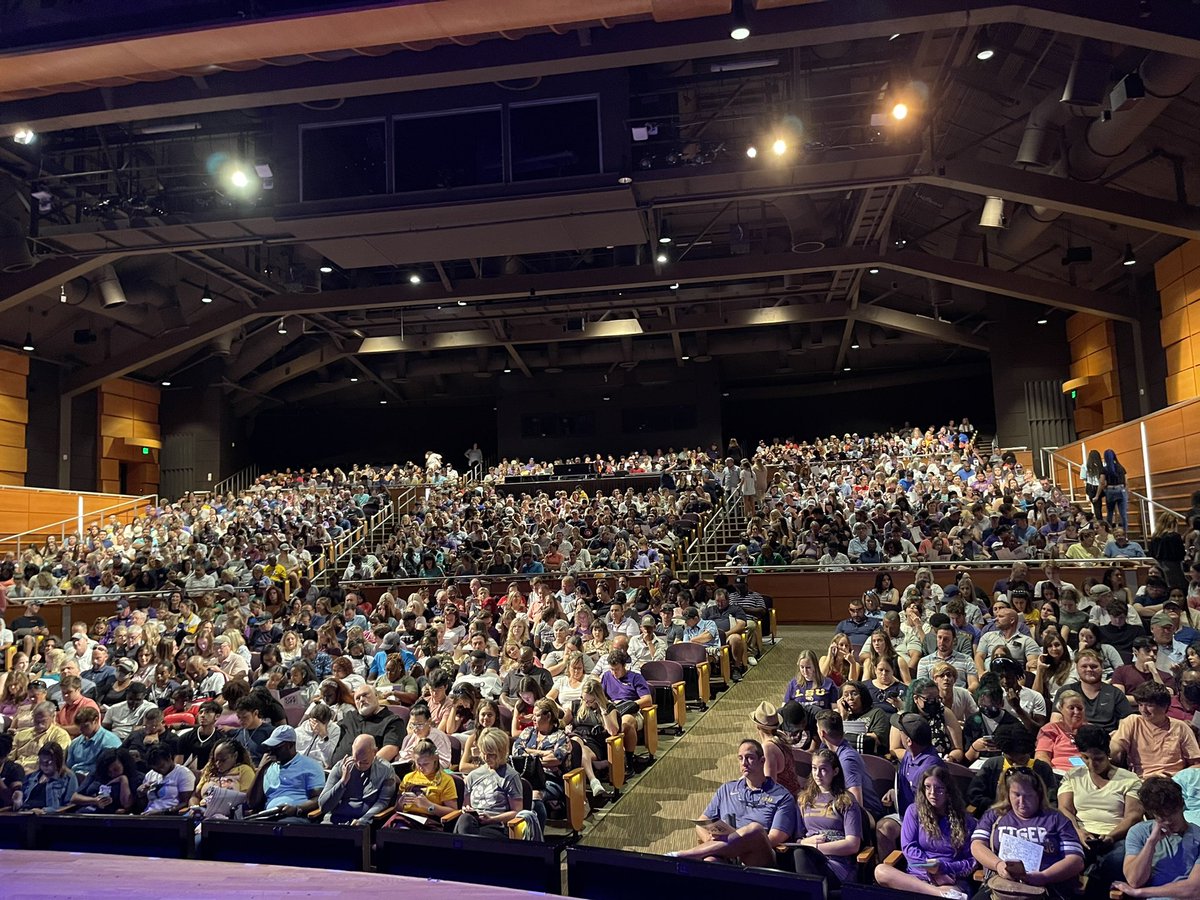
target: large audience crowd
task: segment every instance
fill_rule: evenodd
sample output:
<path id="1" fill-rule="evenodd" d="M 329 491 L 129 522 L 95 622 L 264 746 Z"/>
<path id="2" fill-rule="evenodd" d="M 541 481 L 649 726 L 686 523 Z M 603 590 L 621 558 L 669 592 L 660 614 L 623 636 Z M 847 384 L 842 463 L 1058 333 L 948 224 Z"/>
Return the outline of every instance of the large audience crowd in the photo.
<path id="1" fill-rule="evenodd" d="M 831 570 L 860 562 L 878 567 L 875 587 L 853 601 L 825 647 L 800 653 L 793 680 L 759 706 L 736 752 L 741 778 L 722 786 L 697 819 L 695 844 L 672 855 L 792 869 L 840 884 L 865 879 L 896 889 L 961 898 L 979 891 L 1067 895 L 1105 896 L 1113 883 L 1130 896 L 1187 897 L 1200 885 L 1200 562 L 1171 549 L 1135 584 L 1125 578 L 1147 554 L 1124 535 L 1124 471 L 1113 455 L 1087 483 L 1093 503 L 1074 504 L 1008 458 L 980 459 L 966 421 L 940 429 L 741 447 L 584 459 L 602 472 L 656 472 L 658 485 L 640 490 L 524 494 L 504 477 L 545 472 L 507 461 L 487 471 L 468 450 L 469 480 L 442 463 L 265 476 L 239 497 L 187 498 L 0 565 L 0 597 L 10 609 L 0 640 L 10 659 L 0 682 L 0 807 L 35 815 L 93 812 L 377 824 L 508 838 L 516 822 L 534 840 L 566 812 L 569 773 L 581 770 L 593 805 L 609 801 L 616 765 L 636 772 L 653 762 L 647 732 L 657 696 L 640 670 L 687 643 L 717 664 L 728 647 L 731 687 L 759 660 L 770 600 L 752 591 L 746 574 L 766 567 L 812 564 Z M 322 587 L 311 582 L 310 560 L 389 501 L 388 486 L 426 487 L 389 533 Z M 746 514 L 746 536 L 729 550 L 730 572 L 676 578 L 670 561 L 704 516 L 723 503 Z M 39 608 L 62 594 L 114 595 L 117 615 L 73 624 L 65 642 L 49 632 Z M 993 585 L 976 584 L 969 570 L 933 573 L 923 561 L 1006 560 L 1012 569 Z M 1101 576 L 1072 582 L 1072 565 L 1114 560 Z M 879 865 L 863 867 L 859 853 L 876 846 Z"/>

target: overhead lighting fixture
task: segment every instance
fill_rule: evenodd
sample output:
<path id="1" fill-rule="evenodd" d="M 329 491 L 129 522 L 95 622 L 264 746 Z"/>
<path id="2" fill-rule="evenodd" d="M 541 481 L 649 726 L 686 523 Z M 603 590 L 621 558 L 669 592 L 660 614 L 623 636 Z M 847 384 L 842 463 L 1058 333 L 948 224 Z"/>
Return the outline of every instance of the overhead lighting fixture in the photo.
<path id="1" fill-rule="evenodd" d="M 359 380 L 358 376 L 353 376 L 353 374 L 349 379 L 351 383 L 357 383 Z"/>
<path id="2" fill-rule="evenodd" d="M 332 274 L 334 270 L 332 266 L 326 264 L 319 267 L 319 272 L 322 274 Z"/>
<path id="3" fill-rule="evenodd" d="M 618 184 L 624 185 L 628 185 L 632 183 L 633 179 L 631 175 L 625 174 L 621 174 L 617 180 Z"/>
<path id="4" fill-rule="evenodd" d="M 845 366 L 843 369 L 844 372 L 847 372 L 851 371 L 851 367 L 849 366 Z"/>
<path id="5" fill-rule="evenodd" d="M 774 67 L 779 65 L 779 60 L 775 58 L 751 58 L 747 59 L 731 59 L 709 63 L 709 71 L 715 73 L 735 72 Z"/>
<path id="6" fill-rule="evenodd" d="M 26 128 L 20 128 L 14 133 L 13 138 L 14 142 L 20 145 L 28 145 L 33 143 L 36 139 L 36 134 L 32 129 Z"/>
<path id="7" fill-rule="evenodd" d="M 691 358 L 690 357 L 689 355 L 681 355 L 681 357 L 680 357 L 682 361 L 687 361 Z"/>
<path id="8" fill-rule="evenodd" d="M 162 387 L 170 387 L 173 383 L 169 380 L 164 379 L 160 383 Z"/>
<path id="9" fill-rule="evenodd" d="M 726 391 L 724 393 L 723 391 L 721 396 L 726 398 L 730 396 L 730 392 Z"/>
<path id="10" fill-rule="evenodd" d="M 668 226 L 665 220 L 660 224 L 658 242 L 661 244 L 669 244 L 673 241 L 670 235 Z"/>
<path id="11" fill-rule="evenodd" d="M 856 341 L 850 345 L 850 349 L 855 350 L 861 349 L 860 348 L 860 344 Z"/>
<path id="12" fill-rule="evenodd" d="M 230 184 L 237 189 L 246 189 L 250 184 L 250 176 L 246 171 L 240 168 L 235 168 L 229 175 Z"/>
<path id="13" fill-rule="evenodd" d="M 673 290 L 678 290 L 680 286 L 681 285 L 677 282 L 670 284 L 670 289 Z"/>
<path id="14" fill-rule="evenodd" d="M 1047 325 L 1049 320 L 1044 315 L 1042 317 L 1036 320 L 1036 324 L 1041 325 Z"/>
<path id="15" fill-rule="evenodd" d="M 901 33 L 894 33 L 888 38 L 889 42 L 897 39 L 901 37 Z"/>
<path id="16" fill-rule="evenodd" d="M 788 146 L 786 142 L 783 138 L 777 138 L 772 145 L 772 150 L 775 155 L 780 156 L 786 153 Z"/>
<path id="17" fill-rule="evenodd" d="M 284 335 L 288 333 L 287 331 L 285 318 L 281 317 L 278 326 L 277 330 L 279 334 Z"/>
<path id="18" fill-rule="evenodd" d="M 201 302 L 205 304 L 210 304 L 215 301 L 208 285 L 207 282 L 201 295 Z"/>
<path id="19" fill-rule="evenodd" d="M 668 254 L 664 251 L 660 250 L 655 258 L 657 263 L 664 264 L 668 262 L 669 258 Z"/>
<path id="20" fill-rule="evenodd" d="M 410 274 L 409 279 L 410 284 L 415 285 L 421 284 L 423 280 L 421 275 L 415 272 Z"/>
<path id="21" fill-rule="evenodd" d="M 609 401 L 611 398 L 608 396 L 602 396 L 602 400 L 605 401 Z"/>
<path id="22" fill-rule="evenodd" d="M 512 370 L 511 368 L 504 368 L 503 371 L 506 374 L 511 374 Z"/>
<path id="23" fill-rule="evenodd" d="M 199 121 L 186 121 L 182 122 L 171 122 L 155 123 L 131 128 L 132 133 L 140 135 L 155 135 L 200 130 L 202 126 Z"/>
<path id="24" fill-rule="evenodd" d="M 739 41 L 745 40 L 752 34 L 745 13 L 744 0 L 733 0 L 732 7 L 732 18 L 730 34 L 731 39 Z"/>
<path id="25" fill-rule="evenodd" d="M 379 401 L 380 405 L 386 405 L 388 404 L 388 400 L 386 397 L 382 397 Z"/>
<path id="26" fill-rule="evenodd" d="M 868 273 L 872 275 L 878 274 L 880 270 L 876 267 L 872 267 L 868 269 Z"/>
<path id="27" fill-rule="evenodd" d="M 610 319 L 610 320 L 585 324 L 584 331 L 589 337 L 595 337 L 599 338 L 610 337 L 636 336 L 644 333 L 640 321 L 636 319 Z"/>
<path id="28" fill-rule="evenodd" d="M 96 284 L 100 294 L 102 306 L 107 309 L 123 305 L 128 301 L 116 271 L 111 264 L 103 267 L 97 277 Z"/>
<path id="29" fill-rule="evenodd" d="M 31 331 L 27 331 L 22 348 L 24 351 L 32 353 L 35 349 Z"/>
<path id="30" fill-rule="evenodd" d="M 752 159 L 757 157 L 758 153 L 756 146 L 751 145 L 747 147 L 746 152 L 747 157 Z"/>
<path id="31" fill-rule="evenodd" d="M 988 196 L 985 200 L 979 221 L 979 226 L 987 228 L 1003 228 L 1007 226 L 1007 217 L 1005 213 L 1005 202 L 1003 198 L 995 196 Z"/>
<path id="32" fill-rule="evenodd" d="M 68 301 L 67 295 L 65 289 L 65 285 L 60 285 L 60 293 L 59 302 L 63 304 L 67 303 Z"/>
<path id="33" fill-rule="evenodd" d="M 461 299 L 456 302 L 459 307 L 463 307 L 467 306 L 467 301 Z"/>
<path id="34" fill-rule="evenodd" d="M 907 118 L 909 111 L 908 105 L 902 102 L 896 102 L 891 109 L 891 117 L 899 122 Z"/>
<path id="35" fill-rule="evenodd" d="M 994 57 L 995 51 L 989 47 L 982 47 L 976 54 L 976 59 L 980 61 L 987 61 Z"/>
<path id="36" fill-rule="evenodd" d="M 1131 266 L 1135 265 L 1137 261 L 1135 253 L 1131 243 L 1126 243 L 1122 263 L 1123 266 Z"/>

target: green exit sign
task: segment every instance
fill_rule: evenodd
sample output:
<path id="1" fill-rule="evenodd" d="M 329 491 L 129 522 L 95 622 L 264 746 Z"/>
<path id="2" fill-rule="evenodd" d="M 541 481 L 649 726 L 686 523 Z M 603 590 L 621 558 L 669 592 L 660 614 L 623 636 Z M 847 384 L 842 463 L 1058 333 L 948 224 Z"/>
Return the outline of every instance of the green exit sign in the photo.
<path id="1" fill-rule="evenodd" d="M 1072 400 L 1076 399 L 1077 397 L 1077 390 L 1073 389 L 1072 389 L 1070 393 L 1070 396 Z"/>
<path id="2" fill-rule="evenodd" d="M 142 455 L 149 455 L 150 453 L 150 448 L 148 447 L 142 447 L 141 449 Z"/>

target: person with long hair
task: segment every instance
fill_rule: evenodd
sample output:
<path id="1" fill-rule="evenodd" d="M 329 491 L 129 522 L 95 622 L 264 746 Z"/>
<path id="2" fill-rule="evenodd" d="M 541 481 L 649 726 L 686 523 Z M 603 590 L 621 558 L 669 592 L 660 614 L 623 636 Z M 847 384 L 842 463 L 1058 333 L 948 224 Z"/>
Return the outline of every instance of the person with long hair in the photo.
<path id="1" fill-rule="evenodd" d="M 824 877 L 832 888 L 855 879 L 856 857 L 863 841 L 863 809 L 846 787 L 844 775 L 837 753 L 827 748 L 813 753 L 811 777 L 797 798 L 799 817 L 798 835 L 802 835 L 795 857 L 796 873 Z"/>
<path id="2" fill-rule="evenodd" d="M 794 700 L 802 703 L 827 709 L 831 707 L 838 693 L 836 685 L 830 677 L 822 676 L 815 651 L 808 650 L 802 652 L 797 660 L 795 677 L 788 684 L 783 699 L 783 705 Z"/>
<path id="3" fill-rule="evenodd" d="M 1128 498 L 1126 480 L 1126 469 L 1120 462 L 1115 451 L 1110 448 L 1104 451 L 1103 458 L 1102 481 L 1106 512 L 1106 522 L 1111 528 L 1114 524 L 1114 513 L 1119 514 L 1121 530 L 1128 530 L 1127 509 Z"/>
<path id="4" fill-rule="evenodd" d="M 21 790 L 13 794 L 12 811 L 28 811 L 36 815 L 56 812 L 71 802 L 79 787 L 77 775 L 65 764 L 65 754 L 61 746 L 52 742 L 46 742 L 37 753 L 37 768 L 25 777 Z"/>
<path id="5" fill-rule="evenodd" d="M 1036 671 L 1032 689 L 1045 697 L 1048 707 L 1063 687 L 1075 678 L 1074 666 L 1069 647 L 1058 630 L 1046 630 L 1041 639 L 1042 652 L 1036 664 Z"/>
<path id="6" fill-rule="evenodd" d="M 478 703 L 475 710 L 474 729 L 463 742 L 459 770 L 463 775 L 482 765 L 478 747 L 478 738 L 485 729 L 496 727 L 500 721 L 499 706 L 495 701 L 485 699 Z"/>
<path id="7" fill-rule="evenodd" d="M 862 723 L 847 730 L 845 739 L 858 753 L 884 756 L 888 753 L 890 726 L 890 709 L 882 709 L 874 704 L 871 692 L 864 681 L 848 681 L 842 687 L 839 698 L 834 707 L 845 723 Z"/>
<path id="8" fill-rule="evenodd" d="M 865 682 L 871 695 L 872 701 L 874 705 L 893 712 L 899 711 L 903 705 L 903 701 L 907 688 L 906 684 L 898 678 L 897 665 L 901 660 L 892 661 L 883 656 L 876 664 L 874 678 Z"/>
<path id="9" fill-rule="evenodd" d="M 899 611 L 899 590 L 895 587 L 892 573 L 885 571 L 876 573 L 875 584 L 873 590 L 878 598 L 881 608 L 886 611 Z"/>
<path id="10" fill-rule="evenodd" d="M 944 704 L 940 689 L 932 679 L 918 678 L 911 683 L 905 698 L 903 712 L 919 714 L 929 724 L 932 745 L 941 758 L 961 762 L 965 759 L 962 749 L 962 733 L 961 726 L 952 709 Z M 891 729 L 889 743 L 891 752 L 899 758 L 905 753 L 899 729 L 894 724 Z"/>
<path id="11" fill-rule="evenodd" d="M 903 671 L 897 654 L 886 628 L 880 627 L 873 632 L 865 643 L 859 655 L 862 665 L 861 679 L 869 682 L 875 678 L 875 667 L 881 657 L 886 657 L 892 662 L 894 673 Z M 908 668 L 905 661 L 904 669 Z"/>
<path id="12" fill-rule="evenodd" d="M 970 877 L 976 865 L 970 849 L 970 837 L 978 822 L 967 812 L 964 800 L 954 779 L 943 765 L 936 765 L 924 770 L 919 778 L 914 801 L 905 812 L 901 829 L 901 848 L 908 863 L 908 873 L 884 863 L 875 867 L 875 878 L 880 887 L 938 896 L 956 896 L 955 892 L 970 895 Z"/>
<path id="13" fill-rule="evenodd" d="M 1000 775 L 997 801 L 984 815 L 971 835 L 971 852 L 978 863 L 988 872 L 1007 880 L 1045 888 L 1050 896 L 1059 900 L 1066 900 L 1074 894 L 1085 862 L 1084 851 L 1074 826 L 1064 814 L 1048 805 L 1044 782 L 1032 770 L 1021 767 L 1010 767 Z M 1041 863 L 1036 871 L 1028 871 L 1020 864 L 999 858 L 1000 839 L 1005 835 L 1027 838 L 1031 834 L 1039 835 L 1042 852 Z"/>
<path id="14" fill-rule="evenodd" d="M 228 818 L 232 810 L 244 802 L 256 775 L 248 749 L 237 740 L 229 739 L 220 742 L 214 748 L 196 783 L 196 788 L 188 799 L 188 808 L 198 810 L 202 818 Z"/>
<path id="15" fill-rule="evenodd" d="M 770 702 L 763 701 L 752 715 L 752 722 L 757 730 L 765 753 L 764 772 L 795 797 L 804 786 L 796 770 L 792 745 L 779 735 L 780 718 L 777 710 Z"/>
<path id="16" fill-rule="evenodd" d="M 1094 518 L 1098 522 L 1102 517 L 1102 506 L 1104 497 L 1103 484 L 1103 465 L 1100 452 L 1093 448 L 1088 454 L 1086 461 L 1081 468 L 1081 477 L 1085 484 L 1086 495 L 1091 505 Z"/>
<path id="17" fill-rule="evenodd" d="M 1186 577 L 1182 565 L 1186 555 L 1184 543 L 1178 527 L 1182 521 L 1174 511 L 1167 510 L 1159 514 L 1147 548 L 1149 555 L 1157 561 L 1170 588 L 1186 588 Z"/>

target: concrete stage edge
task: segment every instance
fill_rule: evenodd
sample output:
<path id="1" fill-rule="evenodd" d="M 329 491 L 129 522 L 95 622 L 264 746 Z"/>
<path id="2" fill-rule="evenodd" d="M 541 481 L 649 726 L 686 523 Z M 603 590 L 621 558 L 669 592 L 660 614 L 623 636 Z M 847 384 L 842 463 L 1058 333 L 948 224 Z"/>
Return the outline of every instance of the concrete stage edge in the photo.
<path id="1" fill-rule="evenodd" d="M 419 896 L 424 900 L 520 900 L 546 895 L 497 887 L 388 875 L 278 866 L 67 852 L 0 850 L 0 895 L 6 900 L 117 900 L 160 900 L 164 898 L 185 898 L 189 900 L 278 900 L 352 897 L 356 900 L 394 900 L 399 896 Z"/>

